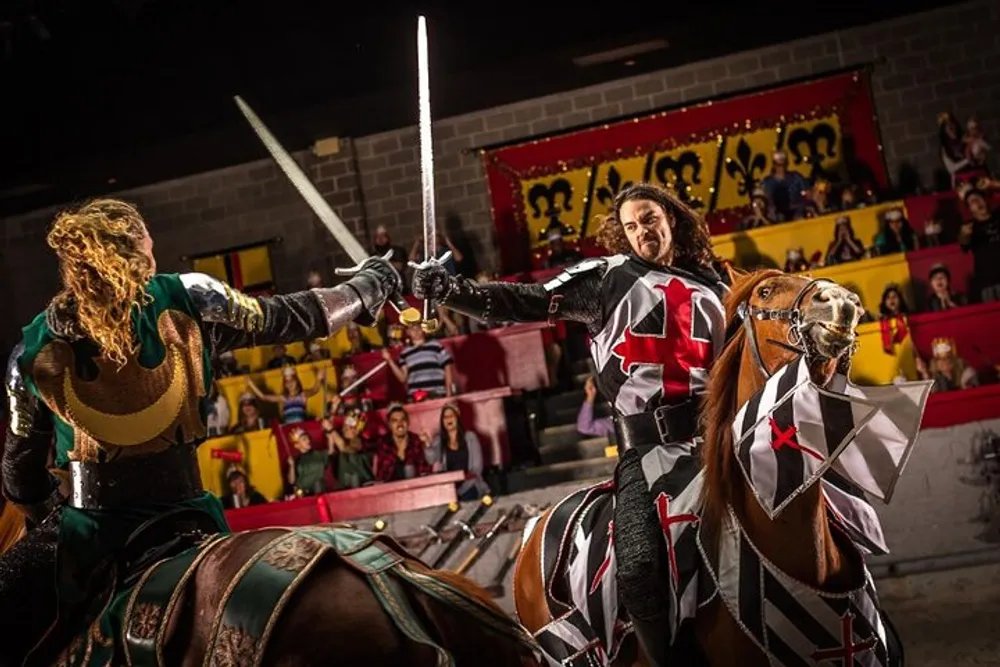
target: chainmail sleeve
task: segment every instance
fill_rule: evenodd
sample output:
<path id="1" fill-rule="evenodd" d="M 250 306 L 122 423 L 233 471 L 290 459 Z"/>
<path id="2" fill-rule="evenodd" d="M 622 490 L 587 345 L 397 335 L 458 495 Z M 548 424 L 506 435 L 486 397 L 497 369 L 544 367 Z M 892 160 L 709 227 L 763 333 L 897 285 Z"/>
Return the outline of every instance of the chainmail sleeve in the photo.
<path id="1" fill-rule="evenodd" d="M 564 320 L 583 323 L 591 333 L 597 333 L 602 325 L 601 284 L 607 265 L 603 258 L 585 261 L 564 271 L 548 282 L 531 284 L 504 282 L 478 283 L 459 276 L 450 276 L 447 293 L 441 301 L 441 305 L 482 321 L 490 325 L 509 322 L 530 322 Z"/>
<path id="2" fill-rule="evenodd" d="M 23 351 L 23 344 L 18 344 L 13 350 L 7 368 L 5 383 L 9 412 L 9 422 L 6 429 L 2 461 L 2 486 L 4 494 L 9 500 L 19 506 L 32 521 L 39 521 L 55 508 L 59 501 L 57 497 L 58 481 L 46 470 L 53 437 L 52 415 L 48 408 L 30 391 L 18 365 L 18 360 Z"/>

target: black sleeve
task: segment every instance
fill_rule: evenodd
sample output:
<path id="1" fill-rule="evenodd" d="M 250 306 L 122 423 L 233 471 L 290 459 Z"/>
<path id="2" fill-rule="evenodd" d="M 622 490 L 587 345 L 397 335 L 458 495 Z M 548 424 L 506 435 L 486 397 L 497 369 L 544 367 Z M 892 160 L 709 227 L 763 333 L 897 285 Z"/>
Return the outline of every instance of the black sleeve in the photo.
<path id="1" fill-rule="evenodd" d="M 533 322 L 563 320 L 584 323 L 592 334 L 598 332 L 602 325 L 601 283 L 607 266 L 605 259 L 587 260 L 564 271 L 548 282 L 531 284 L 503 282 L 478 283 L 461 277 L 450 276 L 448 292 L 441 303 L 446 307 L 490 324 L 509 322 Z"/>
<path id="2" fill-rule="evenodd" d="M 53 497 L 58 487 L 58 481 L 48 472 L 47 465 L 53 437 L 52 413 L 28 388 L 18 365 L 18 360 L 23 351 L 23 344 L 19 344 L 14 349 L 7 367 L 5 386 L 10 409 L 9 422 L 6 429 L 2 461 L 2 486 L 4 495 L 23 510 L 30 519 L 37 522 L 44 518 L 55 506 Z"/>

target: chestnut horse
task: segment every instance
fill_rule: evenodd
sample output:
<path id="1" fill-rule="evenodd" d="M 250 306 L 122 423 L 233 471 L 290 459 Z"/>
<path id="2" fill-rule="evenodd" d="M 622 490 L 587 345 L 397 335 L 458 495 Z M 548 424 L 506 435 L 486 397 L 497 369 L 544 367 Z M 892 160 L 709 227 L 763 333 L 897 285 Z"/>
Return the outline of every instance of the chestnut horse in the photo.
<path id="1" fill-rule="evenodd" d="M 100 596 L 88 615 L 73 624 L 75 635 L 51 630 L 37 646 L 28 663 L 83 666 L 115 664 L 199 667 L 307 667 L 313 665 L 440 667 L 470 665 L 489 667 L 540 667 L 533 639 L 492 601 L 488 593 L 469 579 L 452 572 L 431 570 L 384 535 L 362 532 L 348 526 L 328 525 L 292 529 L 278 528 L 204 537 L 196 546 L 140 570 L 129 593 L 115 598 Z M 100 622 L 114 604 L 124 611 L 120 628 Z M 6 664 L 10 643 L 0 641 L 0 664 Z"/>
<path id="2" fill-rule="evenodd" d="M 736 463 L 731 426 L 739 408 L 761 389 L 770 374 L 805 353 L 811 379 L 822 387 L 837 371 L 846 372 L 855 343 L 855 330 L 863 310 L 856 295 L 838 285 L 771 270 L 747 274 L 731 271 L 732 288 L 725 301 L 730 337 L 710 372 L 702 416 L 704 439 L 701 448 L 703 479 L 701 525 L 721 527 L 730 506 L 749 539 L 781 572 L 824 592 L 842 592 L 863 584 L 864 570 L 856 548 L 831 530 L 820 484 L 813 484 L 772 520 L 760 506 Z M 698 610 L 694 625 L 694 638 L 700 647 L 701 661 L 713 667 L 769 667 L 769 659 L 744 632 L 717 595 Z M 514 600 L 519 620 L 532 635 L 554 620 L 547 603 L 546 585 L 563 586 L 561 576 L 543 582 L 541 547 L 551 509 L 533 526 L 514 570 Z M 612 665 L 648 664 L 631 636 L 623 643 Z M 744 323 L 739 329 L 738 310 Z"/>

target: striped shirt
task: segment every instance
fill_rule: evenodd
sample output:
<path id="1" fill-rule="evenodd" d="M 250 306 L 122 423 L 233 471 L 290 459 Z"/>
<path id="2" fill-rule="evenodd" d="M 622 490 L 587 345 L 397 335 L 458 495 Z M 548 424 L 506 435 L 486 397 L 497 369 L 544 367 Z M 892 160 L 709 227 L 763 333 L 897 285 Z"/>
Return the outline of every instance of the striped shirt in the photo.
<path id="1" fill-rule="evenodd" d="M 423 391 L 434 396 L 444 396 L 446 392 L 445 368 L 453 362 L 451 355 L 438 341 L 430 340 L 420 345 L 406 348 L 400 355 L 400 365 L 408 370 L 407 383 L 407 392 L 410 397 L 417 391 Z"/>

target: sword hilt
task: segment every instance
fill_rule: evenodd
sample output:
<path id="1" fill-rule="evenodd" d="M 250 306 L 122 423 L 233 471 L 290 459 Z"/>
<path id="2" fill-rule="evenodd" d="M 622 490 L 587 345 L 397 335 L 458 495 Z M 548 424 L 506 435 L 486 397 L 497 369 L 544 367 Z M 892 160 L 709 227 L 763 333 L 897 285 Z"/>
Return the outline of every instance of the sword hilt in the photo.
<path id="1" fill-rule="evenodd" d="M 423 318 L 421 323 L 423 330 L 427 333 L 435 333 L 439 328 L 439 322 L 436 316 L 436 308 L 433 299 L 427 298 L 424 300 L 423 313 Z M 449 249 L 439 258 L 427 258 L 424 263 L 409 262 L 410 266 L 415 269 L 426 268 L 431 265 L 442 265 L 451 259 L 452 254 Z"/>

